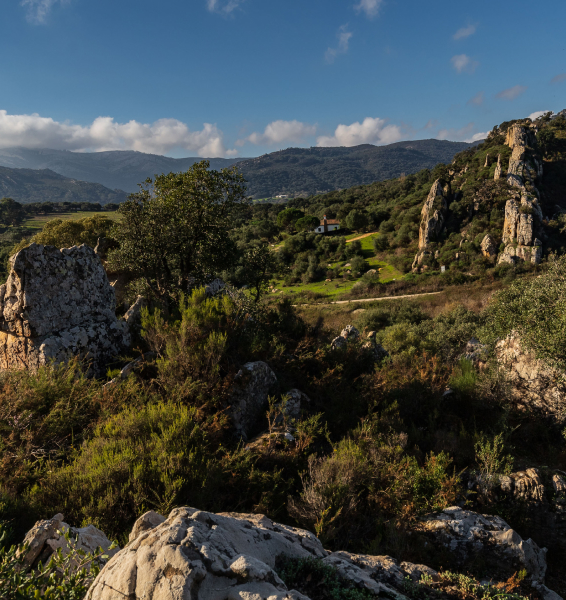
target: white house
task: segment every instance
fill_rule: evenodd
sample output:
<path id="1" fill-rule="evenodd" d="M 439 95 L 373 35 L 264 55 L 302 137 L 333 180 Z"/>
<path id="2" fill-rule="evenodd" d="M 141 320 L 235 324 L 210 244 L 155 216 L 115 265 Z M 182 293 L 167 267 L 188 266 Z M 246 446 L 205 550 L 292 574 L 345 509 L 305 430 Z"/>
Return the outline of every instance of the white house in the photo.
<path id="1" fill-rule="evenodd" d="M 340 230 L 340 223 L 338 220 L 328 219 L 325 214 L 323 218 L 320 222 L 320 225 L 314 229 L 314 232 L 319 233 L 327 233 L 333 231 Z"/>

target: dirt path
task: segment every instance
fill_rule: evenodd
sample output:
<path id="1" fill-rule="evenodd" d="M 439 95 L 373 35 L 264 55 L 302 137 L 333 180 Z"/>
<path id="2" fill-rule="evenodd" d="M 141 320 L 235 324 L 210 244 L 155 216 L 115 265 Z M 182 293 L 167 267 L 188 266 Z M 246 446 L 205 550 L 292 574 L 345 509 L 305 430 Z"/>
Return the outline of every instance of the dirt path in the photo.
<path id="1" fill-rule="evenodd" d="M 383 301 L 400 299 L 421 297 L 422 296 L 434 295 L 444 293 L 441 291 L 437 292 L 422 293 L 409 295 L 394 296 L 374 298 L 348 300 L 336 301 L 328 303 L 314 304 L 310 304 L 292 305 L 295 306 L 327 306 L 337 304 L 357 303 L 362 302 L 368 302 Z"/>
<path id="2" fill-rule="evenodd" d="M 351 239 L 346 241 L 346 243 L 348 243 L 368 237 L 378 232 L 375 231 L 373 232 L 367 233 Z"/>

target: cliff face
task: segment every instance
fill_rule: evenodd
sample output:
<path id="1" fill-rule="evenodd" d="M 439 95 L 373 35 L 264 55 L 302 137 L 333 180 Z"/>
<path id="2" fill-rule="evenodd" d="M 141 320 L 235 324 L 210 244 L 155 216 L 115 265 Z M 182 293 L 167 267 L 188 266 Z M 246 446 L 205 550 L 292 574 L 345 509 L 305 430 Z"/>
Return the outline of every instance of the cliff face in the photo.
<path id="1" fill-rule="evenodd" d="M 430 242 L 436 240 L 443 229 L 448 209 L 448 201 L 450 190 L 449 186 L 443 187 L 438 178 L 433 185 L 421 211 L 421 222 L 419 230 L 419 249 L 412 266 L 414 270 L 418 268 L 426 257 L 431 252 L 427 249 Z"/>
<path id="2" fill-rule="evenodd" d="M 513 264 L 519 260 L 539 264 L 542 257 L 542 243 L 538 237 L 543 217 L 539 202 L 539 193 L 535 185 L 536 181 L 542 174 L 542 162 L 534 149 L 536 145 L 536 140 L 533 132 L 525 126 L 520 124 L 513 124 L 508 131 L 505 142 L 512 151 L 507 172 L 507 183 L 517 190 L 506 203 L 505 210 L 505 219 L 502 236 L 502 240 L 505 245 L 503 252 L 499 255 L 498 263 L 506 263 Z M 501 177 L 501 168 L 496 168 L 495 179 Z"/>

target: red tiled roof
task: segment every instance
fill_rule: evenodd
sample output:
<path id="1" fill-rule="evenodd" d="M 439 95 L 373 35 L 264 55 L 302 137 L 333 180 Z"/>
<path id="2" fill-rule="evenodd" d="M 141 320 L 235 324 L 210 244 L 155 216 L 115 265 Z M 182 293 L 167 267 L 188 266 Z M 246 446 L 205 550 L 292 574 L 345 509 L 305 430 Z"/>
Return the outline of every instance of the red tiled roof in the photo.
<path id="1" fill-rule="evenodd" d="M 330 219 L 329 218 L 326 222 L 329 225 L 339 225 L 341 221 Z M 322 226 L 325 224 L 325 221 L 321 219 L 320 224 Z"/>

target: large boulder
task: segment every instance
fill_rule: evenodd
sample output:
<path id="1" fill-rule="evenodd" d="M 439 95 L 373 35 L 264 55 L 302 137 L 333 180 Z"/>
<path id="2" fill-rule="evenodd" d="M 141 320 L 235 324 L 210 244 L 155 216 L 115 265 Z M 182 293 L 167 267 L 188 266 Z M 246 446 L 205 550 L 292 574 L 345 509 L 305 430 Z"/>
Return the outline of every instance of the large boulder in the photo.
<path id="1" fill-rule="evenodd" d="M 427 516 L 422 523 L 422 528 L 437 544 L 441 544 L 449 550 L 453 559 L 462 568 L 481 556 L 483 561 L 488 563 L 493 574 L 504 580 L 524 568 L 531 580 L 540 583 L 544 583 L 547 567 L 546 558 L 547 548 L 541 548 L 531 539 L 525 540 L 500 517 L 484 515 L 457 507 L 450 507 L 439 513 Z"/>
<path id="2" fill-rule="evenodd" d="M 341 579 L 374 595 L 407 600 L 398 590 L 403 590 L 406 578 L 424 573 L 434 576 L 436 572 L 425 566 L 408 563 L 398 564 L 392 557 L 359 555 L 343 552 L 329 553 L 311 532 L 275 523 L 263 515 L 225 513 L 215 514 L 191 508 L 178 508 L 173 511 L 165 521 L 159 522 L 163 517 L 153 518 L 154 526 L 143 515 L 143 527 L 133 526 L 138 533 L 130 537 L 130 543 L 107 563 L 89 589 L 85 600 L 121 600 L 125 598 L 151 600 L 238 600 L 310 600 L 298 591 L 288 589 L 277 573 L 278 560 L 284 557 L 300 559 L 314 559 L 336 568 Z"/>
<path id="3" fill-rule="evenodd" d="M 237 433 L 246 438 L 261 415 L 265 414 L 268 403 L 268 398 L 271 391 L 277 383 L 276 375 L 264 361 L 246 363 L 236 376 L 234 389 L 232 393 L 229 411 Z"/>
<path id="4" fill-rule="evenodd" d="M 554 369 L 535 357 L 534 352 L 523 349 L 519 336 L 514 333 L 497 343 L 495 353 L 500 364 L 504 369 L 511 385 L 511 394 L 516 405 L 521 409 L 549 417 L 561 425 L 566 419 L 566 387 L 560 374 Z"/>
<path id="5" fill-rule="evenodd" d="M 7 282 L 0 287 L 0 369 L 21 368 L 35 370 L 47 363 L 64 363 L 76 356 L 89 362 L 89 373 L 96 375 L 104 374 L 107 361 L 128 347 L 130 340 L 127 324 L 118 321 L 115 315 L 115 295 L 100 260 L 91 248 L 85 245 L 60 250 L 54 247 L 32 244 L 10 258 L 11 269 Z"/>

